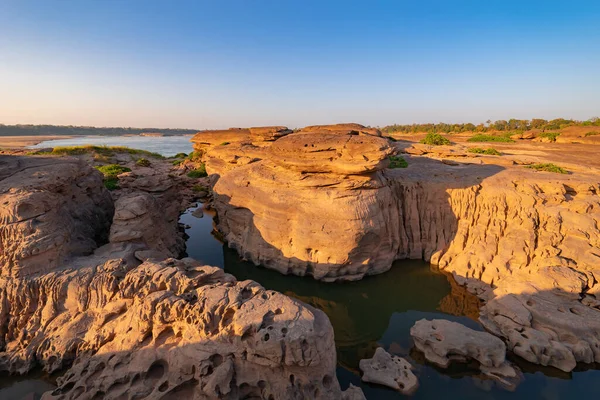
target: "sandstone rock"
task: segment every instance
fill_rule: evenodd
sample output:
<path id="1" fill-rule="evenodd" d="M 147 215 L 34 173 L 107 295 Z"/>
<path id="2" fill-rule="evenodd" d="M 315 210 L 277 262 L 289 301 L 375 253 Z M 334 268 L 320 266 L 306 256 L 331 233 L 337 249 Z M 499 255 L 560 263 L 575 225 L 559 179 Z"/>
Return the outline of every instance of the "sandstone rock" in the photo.
<path id="1" fill-rule="evenodd" d="M 277 140 L 269 149 L 269 159 L 284 168 L 308 173 L 363 174 L 386 168 L 389 162 L 387 158 L 393 151 L 386 140 L 372 136 L 363 136 L 332 134 L 308 134 L 299 133 Z"/>
<path id="2" fill-rule="evenodd" d="M 177 230 L 177 225 L 165 218 L 164 210 L 154 196 L 143 192 L 138 192 L 122 196 L 115 202 L 115 213 L 110 232 L 109 240 L 114 243 L 123 242 L 134 242 L 144 244 L 147 248 L 164 253 L 172 257 L 181 255 L 185 248 L 185 242 Z"/>
<path id="3" fill-rule="evenodd" d="M 77 158 L 64 158 L 0 156 L 0 249 L 0 272 L 2 276 L 25 276 L 40 272 L 48 271 L 60 265 L 68 256 L 88 254 L 106 241 L 113 212 L 113 203 L 109 193 L 103 186 L 101 174 Z"/>
<path id="4" fill-rule="evenodd" d="M 320 125 L 308 126 L 303 128 L 298 132 L 305 133 L 321 134 L 325 133 L 327 134 L 331 133 L 343 135 L 349 135 L 347 134 L 358 135 L 364 135 L 381 136 L 381 132 L 375 128 L 368 128 L 362 125 L 355 123 L 341 123 L 343 124 L 324 125 Z"/>
<path id="5" fill-rule="evenodd" d="M 397 356 L 393 356 L 386 352 L 383 348 L 378 347 L 372 359 L 364 359 L 360 361 L 360 368 L 363 373 L 362 381 L 383 385 L 399 391 L 406 395 L 413 393 L 418 388 L 418 382 L 417 377 L 413 374 L 411 364 L 403 358 Z"/>
<path id="6" fill-rule="evenodd" d="M 357 387 L 352 384 L 350 384 L 348 389 L 342 392 L 342 396 L 341 399 L 344 400 L 367 400 L 361 388 Z"/>
<path id="7" fill-rule="evenodd" d="M 325 314 L 273 291 L 267 291 L 252 281 L 238 282 L 219 268 L 202 266 L 190 259 L 179 261 L 172 259 L 159 263 L 147 261 L 137 268 L 114 258 L 100 266 L 80 267 L 25 280 L 2 280 L 3 303 L 2 323 L 7 348 L 0 356 L 0 369 L 24 372 L 38 364 L 49 372 L 68 366 L 75 359 L 74 364 L 60 380 L 58 389 L 45 395 L 44 399 L 86 399 L 102 394 L 103 398 L 146 396 L 156 398 L 177 393 L 185 398 L 240 398 L 253 395 L 263 398 L 341 398 L 341 393 L 335 375 L 335 353 L 332 328 Z"/>
<path id="8" fill-rule="evenodd" d="M 256 127 L 244 129 L 242 128 L 231 128 L 227 130 L 222 130 L 202 131 L 197 133 L 191 140 L 194 145 L 195 150 L 204 151 L 209 148 L 218 147 L 225 144 L 244 142 L 248 143 L 257 142 L 272 141 L 289 134 L 293 132 L 286 127 L 282 126 L 273 126 L 269 127 Z"/>
<path id="9" fill-rule="evenodd" d="M 427 360 L 446 369 L 452 361 L 464 362 L 471 360 L 479 361 L 481 371 L 485 376 L 494 379 L 507 388 L 514 388 L 521 379 L 520 374 L 509 362 L 505 360 L 506 350 L 505 344 L 498 338 L 489 333 L 476 331 L 454 322 L 445 320 L 430 320 L 423 319 L 416 322 L 410 331 L 416 347 L 419 351 L 423 352 Z"/>

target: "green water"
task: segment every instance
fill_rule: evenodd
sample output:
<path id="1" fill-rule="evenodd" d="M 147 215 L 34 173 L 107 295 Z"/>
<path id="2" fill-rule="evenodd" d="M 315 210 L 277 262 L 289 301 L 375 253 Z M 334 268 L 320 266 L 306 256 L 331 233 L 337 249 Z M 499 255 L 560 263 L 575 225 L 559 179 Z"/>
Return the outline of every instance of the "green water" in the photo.
<path id="1" fill-rule="evenodd" d="M 362 388 L 369 400 L 405 398 L 396 391 L 360 382 L 359 359 L 371 357 L 378 346 L 384 347 L 388 352 L 405 357 L 415 366 L 415 372 L 421 385 L 412 397 L 416 399 L 569 399 L 577 397 L 600 398 L 600 371 L 592 366 L 584 366 L 571 373 L 564 373 L 555 369 L 535 366 L 517 358 L 513 359 L 524 372 L 525 378 L 513 393 L 496 386 L 494 382 L 479 377 L 474 366 L 456 364 L 445 370 L 433 367 L 424 361 L 421 354 L 415 351 L 409 333 L 410 327 L 421 318 L 442 318 L 459 322 L 478 330 L 482 329 L 476 320 L 476 300 L 454 285 L 446 275 L 433 271 L 425 262 L 412 260 L 396 262 L 390 271 L 355 282 L 332 284 L 294 276 L 287 276 L 240 260 L 236 252 L 223 245 L 212 236 L 213 224 L 211 212 L 206 212 L 202 219 L 191 215 L 192 209 L 181 216 L 181 222 L 187 225 L 187 252 L 189 256 L 208 264 L 221 267 L 241 280 L 253 279 L 265 287 L 299 299 L 324 311 L 328 316 L 334 328 L 338 360 L 338 378 L 343 389 L 351 383 Z"/>

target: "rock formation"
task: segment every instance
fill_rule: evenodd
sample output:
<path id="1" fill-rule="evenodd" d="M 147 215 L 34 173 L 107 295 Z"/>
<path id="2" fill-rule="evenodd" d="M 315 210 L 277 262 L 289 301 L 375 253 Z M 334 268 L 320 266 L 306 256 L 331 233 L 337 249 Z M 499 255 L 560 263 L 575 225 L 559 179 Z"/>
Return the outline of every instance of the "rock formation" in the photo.
<path id="1" fill-rule="evenodd" d="M 359 129 L 320 126 L 306 128 L 273 142 L 233 144 L 214 148 L 206 154 L 207 171 L 213 175 L 215 206 L 218 212 L 218 227 L 231 247 L 236 248 L 242 257 L 286 274 L 309 275 L 324 281 L 353 280 L 388 270 L 394 260 L 408 258 L 423 259 L 452 274 L 482 301 L 481 320 L 489 331 L 507 341 L 508 348 L 531 362 L 571 371 L 577 362 L 600 362 L 598 314 L 600 306 L 600 189 L 597 170 L 573 163 L 573 174 L 560 175 L 528 169 L 509 158 L 488 156 L 483 164 L 477 164 L 465 151 L 421 152 L 424 156 L 405 155 L 409 168 L 386 169 L 386 158 L 395 151 L 402 151 L 408 147 L 400 142 L 393 144 Z M 429 157 L 453 158 L 452 166 Z"/>
<path id="2" fill-rule="evenodd" d="M 291 130 L 284 126 L 270 126 L 266 127 L 240 128 L 231 128 L 227 130 L 211 130 L 198 132 L 191 140 L 194 146 L 195 151 L 205 152 L 207 150 L 219 146 L 227 145 L 231 143 L 242 143 L 259 142 L 272 141 L 291 133 Z"/>
<path id="3" fill-rule="evenodd" d="M 0 228 L 3 235 L 17 232 L 13 226 L 30 221 L 29 230 L 19 227 L 22 237 L 7 235 L 2 250 L 2 257 L 12 256 L 3 249 L 8 244 L 24 249 L 34 249 L 40 234 L 56 245 L 50 254 L 59 255 L 49 263 L 30 264 L 27 257 L 5 258 L 0 279 L 0 371 L 23 374 L 38 366 L 49 372 L 66 370 L 57 389 L 44 395 L 44 399 L 139 398 L 157 399 L 178 398 L 234 399 L 248 397 L 270 399 L 359 399 L 362 392 L 356 387 L 342 393 L 335 375 L 336 360 L 332 326 L 324 313 L 250 281 L 239 282 L 219 268 L 201 265 L 194 260 L 158 259 L 178 251 L 180 243 L 172 237 L 175 227 L 162 215 L 161 190 L 158 196 L 126 187 L 118 193 L 114 221 L 110 229 L 110 242 L 91 253 L 100 242 L 90 238 L 99 237 L 107 239 L 113 204 L 99 174 L 77 159 L 20 158 L 2 159 L 1 195 L 7 207 Z M 34 213 L 26 206 L 35 200 Z M 60 226 L 61 218 L 66 222 L 67 232 Z M 64 234 L 69 240 L 57 241 Z"/>
<path id="4" fill-rule="evenodd" d="M 25 276 L 40 272 L 50 271 L 60 265 L 68 256 L 90 254 L 94 249 L 108 240 L 109 227 L 113 212 L 113 202 L 107 190 L 103 187 L 101 174 L 82 161 L 74 158 L 50 158 L 2 156 L 0 162 L 0 276 Z"/>
<path id="5" fill-rule="evenodd" d="M 153 196 L 144 192 L 135 192 L 119 197 L 115 203 L 116 212 L 111 226 L 109 239 L 111 243 L 130 242 L 140 243 L 145 247 L 172 257 L 178 257 L 185 249 L 185 242 L 179 233 L 177 224 L 167 219 L 161 203 Z"/>
<path id="6" fill-rule="evenodd" d="M 506 353 L 506 347 L 503 341 L 489 333 L 476 331 L 455 322 L 444 320 L 427 320 L 423 319 L 416 322 L 410 331 L 416 347 L 419 351 L 423 352 L 427 360 L 441 367 L 446 368 L 454 361 L 461 362 L 476 360 L 482 373 L 486 376 L 496 380 L 506 387 L 514 388 L 520 379 L 520 373 L 505 359 Z"/>
<path id="7" fill-rule="evenodd" d="M 360 361 L 360 368 L 363 373 L 362 380 L 366 382 L 383 385 L 399 391 L 403 394 L 408 395 L 414 392 L 418 386 L 418 380 L 412 371 L 412 367 L 410 363 L 401 357 L 393 356 L 386 352 L 383 348 L 378 347 L 372 359 L 364 359 Z"/>
<path id="8" fill-rule="evenodd" d="M 163 398 L 166 394 L 202 398 L 240 398 L 251 395 L 266 398 L 337 398 L 341 396 L 335 374 L 335 354 L 332 328 L 324 314 L 276 292 L 267 291 L 252 281 L 238 282 L 219 268 L 202 266 L 192 260 L 179 261 L 172 259 L 159 263 L 148 262 L 133 268 L 117 260 L 110 260 L 104 265 L 57 272 L 7 287 L 3 304 L 10 304 L 10 310 L 4 310 L 3 315 L 15 316 L 16 310 L 29 309 L 17 319 L 11 319 L 5 332 L 9 357 L 3 357 L 0 364 L 3 368 L 25 371 L 37 363 L 52 371 L 67 366 L 75 359 L 75 364 L 59 381 L 59 388 L 44 398 L 68 399 L 134 397 Z"/>
<path id="9" fill-rule="evenodd" d="M 390 243 L 389 238 L 380 243 L 388 211 L 378 203 L 389 200 L 390 193 L 380 172 L 388 163 L 387 156 L 393 152 L 386 140 L 375 136 L 365 135 L 296 133 L 278 140 L 271 146 L 254 155 L 261 160 L 240 166 L 215 157 L 223 153 L 208 152 L 206 166 L 208 172 L 220 176 L 214 187 L 215 200 L 214 204 L 219 216 L 219 228 L 231 247 L 235 247 L 241 255 L 256 263 L 287 273 L 302 275 L 308 274 L 325 281 L 359 279 L 369 273 L 382 272 L 390 267 L 393 256 L 387 251 L 381 251 Z M 239 149 L 241 155 L 248 146 L 231 146 L 232 151 Z M 226 163 L 236 167 L 224 167 Z"/>

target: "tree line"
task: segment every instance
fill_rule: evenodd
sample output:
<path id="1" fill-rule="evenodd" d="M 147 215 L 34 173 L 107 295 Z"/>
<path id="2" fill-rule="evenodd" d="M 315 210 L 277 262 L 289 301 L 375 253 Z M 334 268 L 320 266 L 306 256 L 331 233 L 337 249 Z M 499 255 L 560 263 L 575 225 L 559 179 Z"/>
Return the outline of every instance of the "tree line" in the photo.
<path id="1" fill-rule="evenodd" d="M 191 129 L 173 129 L 151 128 L 110 127 L 99 127 L 63 125 L 31 125 L 27 124 L 9 125 L 0 124 L 0 136 L 54 136 L 93 135 L 138 135 L 142 133 L 160 133 L 166 135 L 174 135 L 195 134 L 199 130 Z"/>
<path id="2" fill-rule="evenodd" d="M 485 123 L 481 123 L 476 125 L 472 123 L 452 124 L 446 123 L 404 124 L 398 124 L 390 125 L 379 128 L 383 133 L 450 133 L 473 132 L 504 131 L 525 131 L 533 129 L 539 129 L 543 131 L 562 129 L 571 126 L 600 126 L 600 118 L 596 117 L 584 121 L 560 118 L 549 120 L 536 118 L 529 120 L 514 119 L 493 121 L 489 120 Z"/>

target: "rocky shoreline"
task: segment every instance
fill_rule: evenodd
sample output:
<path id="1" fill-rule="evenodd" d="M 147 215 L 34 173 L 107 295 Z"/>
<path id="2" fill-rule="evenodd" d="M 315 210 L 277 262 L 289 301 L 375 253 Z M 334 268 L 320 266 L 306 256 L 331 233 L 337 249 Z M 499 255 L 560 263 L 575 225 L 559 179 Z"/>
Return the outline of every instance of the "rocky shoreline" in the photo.
<path id="1" fill-rule="evenodd" d="M 0 270 L 0 370 L 22 374 L 40 366 L 47 371 L 65 371 L 56 390 L 45 394 L 46 399 L 93 398 L 294 398 L 361 399 L 363 391 L 353 386 L 343 393 L 336 377 L 336 356 L 332 326 L 324 312 L 250 281 L 240 281 L 219 269 L 182 257 L 186 249 L 178 217 L 199 196 L 208 196 L 217 214 L 217 227 L 224 240 L 245 259 L 286 274 L 306 276 L 327 282 L 356 280 L 387 271 L 395 259 L 426 259 L 480 299 L 479 320 L 488 332 L 468 333 L 467 328 L 440 321 L 419 321 L 411 331 L 417 349 L 436 366 L 475 359 L 484 375 L 513 390 L 522 378 L 519 369 L 505 361 L 507 351 L 535 364 L 571 371 L 580 363 L 600 363 L 600 188 L 598 171 L 586 169 L 565 176 L 528 170 L 509 157 L 496 162 L 494 156 L 465 156 L 461 150 L 429 149 L 383 138 L 378 130 L 355 124 L 307 127 L 296 132 L 281 126 L 201 132 L 192 138 L 196 155 L 179 163 L 157 159 L 142 163 L 137 155 L 116 153 L 109 160 L 128 170 L 117 175 L 118 189 L 107 191 L 101 174 L 89 166 L 108 162 L 99 156 L 81 155 L 75 157 L 25 156 L 0 156 Z M 407 361 L 379 352 L 372 360 L 361 362 L 364 380 L 388 385 L 403 393 L 412 393 L 418 385 Z M 187 176 L 205 166 L 208 177 L 198 179 Z M 401 157 L 408 167 L 395 168 Z"/>

